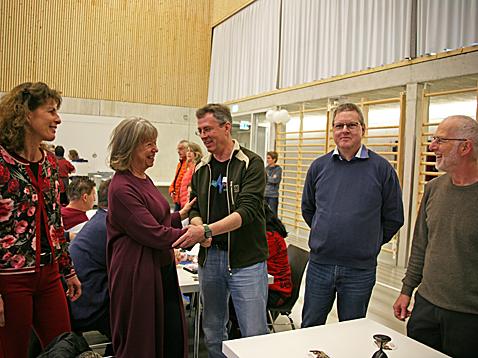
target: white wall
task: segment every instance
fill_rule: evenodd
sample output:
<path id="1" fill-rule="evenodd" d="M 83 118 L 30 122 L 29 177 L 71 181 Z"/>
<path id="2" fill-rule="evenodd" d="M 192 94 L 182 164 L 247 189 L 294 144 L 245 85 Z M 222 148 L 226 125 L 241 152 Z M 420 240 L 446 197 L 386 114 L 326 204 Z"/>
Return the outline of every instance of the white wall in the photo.
<path id="1" fill-rule="evenodd" d="M 156 157 L 155 165 L 147 172 L 158 185 L 169 185 L 173 178 L 178 158 L 176 150 L 177 142 L 182 139 L 187 139 L 198 143 L 202 143 L 194 134 L 196 127 L 196 121 L 193 108 L 138 104 L 65 98 L 60 111 L 62 122 L 58 130 L 56 139 L 53 143 L 57 145 L 62 145 L 67 153 L 69 149 L 76 149 L 82 158 L 89 160 L 91 172 L 100 171 L 110 171 L 107 162 L 107 148 L 113 128 L 123 119 L 130 116 L 141 116 L 151 121 L 158 130 L 158 142 L 159 152 Z"/>

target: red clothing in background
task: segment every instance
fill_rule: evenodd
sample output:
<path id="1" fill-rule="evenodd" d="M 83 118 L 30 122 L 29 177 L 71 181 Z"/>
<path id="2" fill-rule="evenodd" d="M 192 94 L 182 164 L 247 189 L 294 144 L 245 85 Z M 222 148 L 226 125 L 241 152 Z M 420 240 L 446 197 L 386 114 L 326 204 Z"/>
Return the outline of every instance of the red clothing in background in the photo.
<path id="1" fill-rule="evenodd" d="M 279 293 L 283 298 L 287 298 L 291 296 L 292 288 L 291 273 L 290 266 L 288 261 L 287 248 L 284 238 L 276 231 L 271 232 L 267 231 L 266 233 L 269 251 L 269 256 L 267 260 L 267 265 L 268 273 L 274 277 L 274 283 L 269 284 L 269 290 Z"/>
<path id="2" fill-rule="evenodd" d="M 191 162 L 190 161 L 187 165 L 186 170 L 183 177 L 181 181 L 180 190 L 180 203 L 182 209 L 189 200 L 189 188 L 188 188 L 190 184 L 196 167 L 195 163 Z"/>
<path id="3" fill-rule="evenodd" d="M 61 210 L 61 214 L 62 216 L 64 229 L 67 231 L 79 224 L 83 223 L 87 221 L 88 221 L 88 217 L 84 211 L 68 207 L 62 207 Z"/>
<path id="4" fill-rule="evenodd" d="M 68 177 L 69 174 L 74 172 L 75 170 L 75 168 L 67 159 L 63 158 L 57 158 L 58 162 L 58 171 L 60 178 L 63 178 Z"/>
<path id="5" fill-rule="evenodd" d="M 74 172 L 75 171 L 75 167 L 68 160 L 64 158 L 58 158 L 57 156 L 58 166 L 58 171 L 60 179 L 60 192 L 65 192 L 67 188 L 69 180 L 69 174 Z"/>
<path id="6" fill-rule="evenodd" d="M 169 188 L 169 194 L 173 193 L 172 198 L 173 202 L 179 204 L 180 202 L 180 198 L 181 184 L 185 171 L 186 173 L 187 165 L 187 161 L 185 160 L 181 160 L 177 165 L 176 171 L 175 173 L 175 177 Z"/>

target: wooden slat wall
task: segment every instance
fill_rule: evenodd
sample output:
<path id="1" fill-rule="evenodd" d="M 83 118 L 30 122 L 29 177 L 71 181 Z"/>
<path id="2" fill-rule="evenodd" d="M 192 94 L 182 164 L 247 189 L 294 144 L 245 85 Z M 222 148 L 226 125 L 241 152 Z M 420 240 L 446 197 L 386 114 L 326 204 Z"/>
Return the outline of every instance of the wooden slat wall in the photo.
<path id="1" fill-rule="evenodd" d="M 255 0 L 226 0 L 228 1 L 220 0 L 213 0 L 213 6 L 212 25 L 216 24 L 229 16 L 238 10 L 251 3 Z"/>
<path id="2" fill-rule="evenodd" d="M 191 107 L 201 106 L 207 99 L 211 38 L 211 10 L 210 0 L 111 0 L 107 1 L 89 0 L 0 0 L 0 91 L 7 91 L 20 82 L 41 80 L 62 91 L 64 96 Z"/>

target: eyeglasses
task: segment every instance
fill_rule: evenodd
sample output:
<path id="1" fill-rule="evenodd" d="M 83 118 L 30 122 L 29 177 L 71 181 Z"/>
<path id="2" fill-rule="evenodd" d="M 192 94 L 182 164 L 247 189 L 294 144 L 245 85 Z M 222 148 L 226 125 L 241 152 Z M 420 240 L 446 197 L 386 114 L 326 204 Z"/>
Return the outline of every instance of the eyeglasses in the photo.
<path id="1" fill-rule="evenodd" d="M 431 142 L 431 143 L 435 142 L 439 145 L 444 143 L 448 141 L 466 141 L 469 139 L 463 138 L 450 138 L 435 136 L 433 136 Z"/>
<path id="2" fill-rule="evenodd" d="M 360 125 L 360 123 L 358 122 L 352 122 L 348 123 L 334 123 L 333 127 L 335 131 L 336 130 L 343 130 L 345 127 L 349 129 L 349 130 L 353 130 L 357 129 Z"/>
<path id="3" fill-rule="evenodd" d="M 220 127 L 222 127 L 228 122 L 225 122 L 220 124 L 219 123 L 218 127 L 210 127 L 198 128 L 196 132 L 195 130 L 195 135 L 199 136 L 199 137 L 203 135 L 206 136 L 208 135 L 215 130 Z"/>

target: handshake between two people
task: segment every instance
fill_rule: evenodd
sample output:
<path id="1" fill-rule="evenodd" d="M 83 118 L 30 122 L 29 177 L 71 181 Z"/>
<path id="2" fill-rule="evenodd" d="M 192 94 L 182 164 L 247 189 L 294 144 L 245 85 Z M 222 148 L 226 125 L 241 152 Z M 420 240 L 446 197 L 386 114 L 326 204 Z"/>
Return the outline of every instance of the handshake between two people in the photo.
<path id="1" fill-rule="evenodd" d="M 212 240 L 210 237 L 209 239 L 205 237 L 205 230 L 201 222 L 195 224 L 191 224 L 186 227 L 187 231 L 175 241 L 172 245 L 173 248 L 177 249 L 181 248 L 185 249 L 193 246 L 198 243 L 205 247 L 210 247 Z M 187 216 L 192 207 L 198 198 L 194 198 L 186 204 L 179 212 L 182 220 L 184 220 Z"/>

